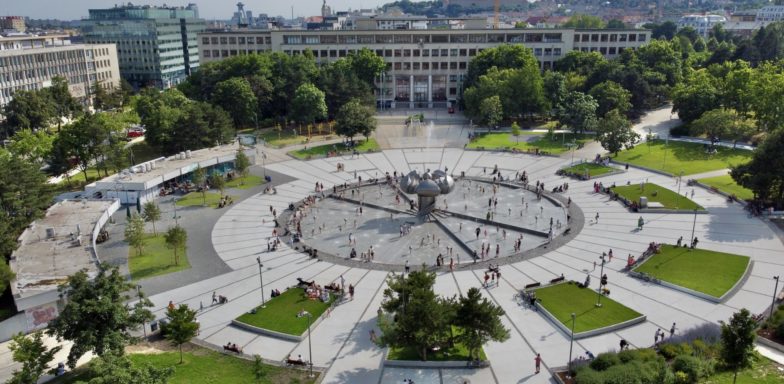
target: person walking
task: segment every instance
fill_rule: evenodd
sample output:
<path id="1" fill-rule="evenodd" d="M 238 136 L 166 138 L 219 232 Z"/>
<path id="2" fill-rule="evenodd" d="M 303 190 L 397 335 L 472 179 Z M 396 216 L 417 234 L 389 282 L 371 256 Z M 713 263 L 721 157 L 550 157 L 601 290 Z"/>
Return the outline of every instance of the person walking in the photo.
<path id="1" fill-rule="evenodd" d="M 214 291 L 212 295 L 212 304 L 216 304 L 218 301 L 216 292 Z"/>
<path id="2" fill-rule="evenodd" d="M 598 224 L 599 217 L 599 213 L 597 212 L 595 216 L 595 223 Z"/>
<path id="3" fill-rule="evenodd" d="M 661 331 L 662 332 L 661 328 L 658 328 L 655 332 L 654 346 L 655 345 L 657 345 L 659 341 L 660 335 Z"/>
<path id="4" fill-rule="evenodd" d="M 355 289 L 353 285 L 354 284 L 350 284 L 348 289 L 350 297 L 351 300 L 353 301 Z"/>
<path id="5" fill-rule="evenodd" d="M 676 324 L 677 323 L 673 322 L 671 327 L 670 330 L 670 337 L 671 339 L 674 335 L 676 331 Z"/>
<path id="6" fill-rule="evenodd" d="M 536 374 L 540 373 L 540 368 L 542 359 L 539 353 L 537 353 L 537 354 L 534 360 L 535 360 L 535 372 Z"/>
<path id="7" fill-rule="evenodd" d="M 405 272 L 407 275 L 410 271 L 409 261 L 407 260 L 406 260 L 404 268 L 405 268 Z"/>

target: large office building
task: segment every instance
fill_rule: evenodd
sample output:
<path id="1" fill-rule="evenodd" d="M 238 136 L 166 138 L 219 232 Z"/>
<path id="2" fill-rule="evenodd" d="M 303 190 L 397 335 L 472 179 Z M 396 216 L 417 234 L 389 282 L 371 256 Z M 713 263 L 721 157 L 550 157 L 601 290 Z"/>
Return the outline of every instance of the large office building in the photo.
<path id="1" fill-rule="evenodd" d="M 26 24 L 24 18 L 20 16 L 0 16 L 0 32 L 5 31 L 14 31 L 22 33 L 26 32 Z"/>
<path id="2" fill-rule="evenodd" d="M 182 81 L 199 66 L 199 56 L 197 50 L 197 33 L 206 30 L 206 22 L 198 17 L 198 9 L 193 3 L 185 7 L 165 7 L 137 6 L 129 4 L 107 9 L 89 9 L 89 19 L 83 21 L 82 30 L 86 43 L 107 43 L 116 44 L 119 59 L 121 76 L 137 87 L 150 86 L 166 88 L 176 85 Z"/>
<path id="3" fill-rule="evenodd" d="M 377 81 L 377 106 L 385 108 L 444 108 L 454 104 L 460 97 L 459 93 L 471 59 L 483 50 L 505 44 L 522 44 L 532 49 L 542 68 L 552 68 L 554 62 L 570 51 L 596 51 L 609 58 L 615 57 L 626 49 L 635 49 L 647 43 L 652 36 L 649 30 L 501 29 L 470 28 L 472 21 L 464 20 L 454 29 L 392 29 L 315 31 L 297 30 L 277 30 L 265 31 L 244 29 L 223 31 L 210 31 L 199 34 L 199 46 L 200 62 L 206 63 L 234 56 L 267 51 L 278 51 L 294 55 L 310 51 L 320 63 L 334 61 L 362 48 L 371 49 L 386 61 L 387 69 Z"/>
<path id="4" fill-rule="evenodd" d="M 36 90 L 50 86 L 52 77 L 59 76 L 67 78 L 71 95 L 87 103 L 90 98 L 91 87 L 97 83 L 108 89 L 119 87 L 120 81 L 117 54 L 114 44 L 72 44 L 67 35 L 52 35 L 48 36 L 22 36 L 0 37 L 0 107 L 11 101 L 14 93 L 19 90 Z"/>

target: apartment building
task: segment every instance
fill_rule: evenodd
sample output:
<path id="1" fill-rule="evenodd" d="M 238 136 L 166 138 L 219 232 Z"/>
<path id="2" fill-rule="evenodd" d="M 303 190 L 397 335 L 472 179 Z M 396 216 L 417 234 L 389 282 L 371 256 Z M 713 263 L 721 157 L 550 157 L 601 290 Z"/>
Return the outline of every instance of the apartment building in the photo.
<path id="1" fill-rule="evenodd" d="M 86 43 L 107 43 L 116 44 L 118 53 L 121 76 L 137 87 L 150 86 L 166 88 L 176 85 L 182 81 L 199 66 L 199 56 L 197 50 L 197 33 L 206 30 L 206 22 L 198 17 L 198 9 L 193 3 L 185 7 L 168 7 L 138 6 L 130 4 L 107 9 L 89 9 L 89 19 L 82 21 L 82 30 Z"/>
<path id="2" fill-rule="evenodd" d="M 506 30 L 478 29 L 423 30 L 412 29 L 408 30 L 347 30 L 327 31 L 281 30 L 264 31 L 254 30 L 209 31 L 199 34 L 200 63 L 207 63 L 229 57 L 272 50 L 294 55 L 310 51 L 320 63 L 334 61 L 362 48 L 371 49 L 386 61 L 387 69 L 377 81 L 377 106 L 385 108 L 444 108 L 458 101 L 469 61 L 482 50 L 504 44 L 522 44 L 531 48 L 543 69 L 552 68 L 554 62 L 571 50 L 596 51 L 609 58 L 615 57 L 626 49 L 635 49 L 647 43 L 652 36 L 649 30 L 510 29 Z"/>
<path id="3" fill-rule="evenodd" d="M 0 31 L 6 30 L 10 30 L 23 33 L 26 31 L 26 26 L 25 19 L 20 16 L 0 16 Z"/>
<path id="4" fill-rule="evenodd" d="M 68 35 L 54 35 L 52 36 L 38 36 L 0 37 L 0 107 L 11 101 L 14 93 L 19 90 L 35 90 L 50 86 L 52 77 L 59 76 L 68 79 L 70 94 L 89 104 L 91 88 L 96 82 L 108 89 L 119 88 L 120 80 L 117 52 L 114 44 L 71 44 Z"/>
<path id="5" fill-rule="evenodd" d="M 718 24 L 723 24 L 727 22 L 726 17 L 719 15 L 709 15 L 686 15 L 680 18 L 678 22 L 678 29 L 690 27 L 696 30 L 698 34 L 704 38 L 708 38 L 713 27 Z"/>

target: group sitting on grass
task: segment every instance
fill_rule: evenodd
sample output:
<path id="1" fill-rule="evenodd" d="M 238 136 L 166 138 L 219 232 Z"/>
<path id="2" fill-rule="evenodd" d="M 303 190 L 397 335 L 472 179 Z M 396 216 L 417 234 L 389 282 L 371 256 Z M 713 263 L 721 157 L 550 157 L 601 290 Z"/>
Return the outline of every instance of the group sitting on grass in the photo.
<path id="1" fill-rule="evenodd" d="M 242 352 L 242 348 L 240 347 L 235 343 L 234 344 L 230 342 L 223 346 L 224 351 L 229 351 L 239 354 L 243 353 Z"/>
<path id="2" fill-rule="evenodd" d="M 229 205 L 233 204 L 233 199 L 231 198 L 232 197 L 227 195 L 222 197 L 221 198 L 218 204 L 218 208 L 222 208 Z"/>

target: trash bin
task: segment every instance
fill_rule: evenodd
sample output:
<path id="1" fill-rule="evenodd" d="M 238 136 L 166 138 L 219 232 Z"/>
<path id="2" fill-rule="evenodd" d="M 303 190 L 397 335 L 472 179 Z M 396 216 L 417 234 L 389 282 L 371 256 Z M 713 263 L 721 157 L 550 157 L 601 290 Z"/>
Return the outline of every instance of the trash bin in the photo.
<path id="1" fill-rule="evenodd" d="M 155 332 L 158 330 L 158 322 L 156 321 L 154 321 L 150 323 L 150 331 L 154 333 Z"/>
<path id="2" fill-rule="evenodd" d="M 648 198 L 644 196 L 641 196 L 639 201 L 640 205 L 640 208 L 647 208 L 648 206 Z"/>

